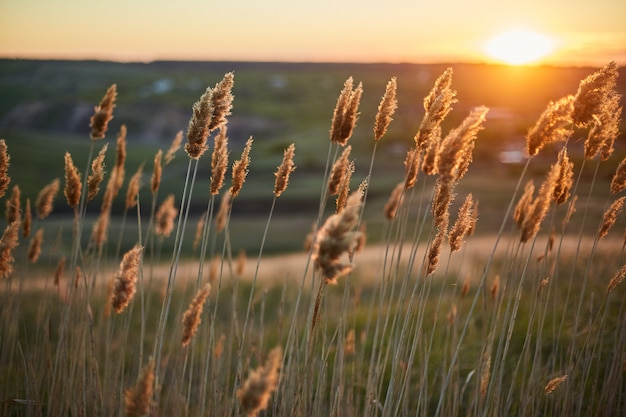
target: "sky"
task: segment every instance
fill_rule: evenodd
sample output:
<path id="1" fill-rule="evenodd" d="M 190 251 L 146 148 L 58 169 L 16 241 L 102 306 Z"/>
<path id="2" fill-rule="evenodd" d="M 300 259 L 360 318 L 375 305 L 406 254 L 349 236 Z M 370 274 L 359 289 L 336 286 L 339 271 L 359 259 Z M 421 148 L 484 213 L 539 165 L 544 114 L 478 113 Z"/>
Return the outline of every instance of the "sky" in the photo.
<path id="1" fill-rule="evenodd" d="M 322 62 L 489 62 L 494 60 L 484 52 L 484 45 L 491 37 L 510 29 L 532 30 L 549 36 L 555 43 L 555 51 L 538 62 L 556 65 L 603 65 L 611 61 L 626 64 L 626 0 L 435 0 L 426 2 L 418 0 L 172 0 L 0 0 L 0 57 L 18 58 L 91 59 L 149 62 L 155 60 L 214 60 Z"/>

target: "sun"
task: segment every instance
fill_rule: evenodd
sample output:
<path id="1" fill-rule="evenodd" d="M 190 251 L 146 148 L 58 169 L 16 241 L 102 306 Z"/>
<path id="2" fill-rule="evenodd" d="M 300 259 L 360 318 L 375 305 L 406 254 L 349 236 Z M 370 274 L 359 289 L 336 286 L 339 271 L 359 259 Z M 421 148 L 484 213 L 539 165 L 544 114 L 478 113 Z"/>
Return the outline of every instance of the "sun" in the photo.
<path id="1" fill-rule="evenodd" d="M 548 36 L 535 32 L 524 30 L 511 30 L 497 35 L 490 39 L 484 46 L 485 51 L 488 55 L 497 60 L 512 65 L 521 65 L 534 63 L 548 55 L 554 50 L 555 45 L 553 40 Z"/>

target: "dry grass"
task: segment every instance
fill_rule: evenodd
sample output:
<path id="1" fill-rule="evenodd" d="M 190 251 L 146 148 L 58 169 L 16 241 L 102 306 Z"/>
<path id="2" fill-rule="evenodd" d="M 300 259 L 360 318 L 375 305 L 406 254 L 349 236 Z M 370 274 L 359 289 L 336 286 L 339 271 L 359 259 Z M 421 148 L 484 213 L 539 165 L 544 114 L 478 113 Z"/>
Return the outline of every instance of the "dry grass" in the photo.
<path id="1" fill-rule="evenodd" d="M 127 181 L 122 223 L 112 227 L 110 220 L 126 171 L 126 127 L 117 135 L 114 167 L 105 171 L 106 143 L 92 161 L 95 140 L 105 139 L 118 91 L 113 84 L 92 116 L 91 148 L 84 173 L 77 170 L 69 150 L 65 155 L 65 198 L 73 213 L 70 242 L 58 242 L 47 223 L 56 216 L 53 203 L 61 183 L 54 179 L 37 194 L 34 220 L 29 218 L 31 196 L 23 196 L 17 183 L 6 200 L 8 222 L 0 241 L 1 317 L 5 324 L 0 331 L 0 414 L 35 416 L 98 415 L 160 416 L 249 415 L 301 416 L 622 415 L 624 411 L 626 336 L 624 332 L 624 236 L 614 228 L 623 204 L 624 163 L 611 159 L 620 116 L 615 89 L 616 66 L 612 63 L 582 80 L 578 91 L 550 104 L 527 134 L 528 159 L 502 219 L 500 232 L 491 236 L 474 236 L 480 216 L 474 194 L 458 195 L 473 158 L 474 143 L 489 116 L 487 107 L 478 106 L 445 134 L 442 123 L 457 101 L 451 68 L 443 72 L 424 101 L 424 115 L 407 153 L 405 178 L 397 178 L 387 206 L 380 208 L 381 238 L 365 247 L 367 192 L 377 179 L 375 153 L 398 107 L 395 77 L 387 83 L 373 125 L 373 148 L 369 174 L 362 178 L 349 141 L 359 119 L 363 84 L 347 78 L 332 115 L 327 165 L 320 177 L 319 216 L 314 220 L 306 252 L 274 256 L 262 255 L 279 196 L 285 194 L 297 161 L 294 143 L 285 149 L 274 178 L 273 199 L 257 255 L 249 257 L 232 243 L 231 213 L 252 166 L 252 137 L 233 166 L 231 187 L 222 192 L 229 163 L 227 125 L 233 102 L 234 74 L 228 73 L 192 106 L 185 148 L 189 169 L 179 194 L 159 196 L 160 184 L 184 137 L 179 132 L 168 151 L 158 151 L 152 164 L 150 217 L 146 223 L 139 205 L 144 165 Z M 194 253 L 181 257 L 193 193 L 204 192 L 208 206 L 195 227 Z M 212 134 L 211 186 L 199 192 L 193 184 Z M 0 140 L 0 198 L 10 183 L 9 150 Z M 136 223 L 136 244 L 120 257 L 126 219 Z M 89 218 L 86 208 L 108 176 L 98 219 Z M 571 137 L 586 137 L 582 163 L 570 151 Z M 552 164 L 536 157 L 548 144 L 561 149 Z M 616 166 L 613 178 L 596 176 L 601 163 Z M 529 167 L 546 177 L 539 187 L 527 179 Z M 590 204 L 605 205 L 602 219 L 589 215 Z M 607 202 L 592 200 L 591 190 L 604 189 Z M 596 235 L 583 234 L 585 222 L 598 228 Z M 170 259 L 165 252 L 164 242 L 174 242 Z M 118 239 L 116 251 L 107 241 L 110 234 Z M 452 207 L 459 209 L 456 221 L 450 221 Z M 92 226 L 92 236 L 82 235 L 86 226 Z M 568 223 L 576 215 L 580 230 Z M 338 195 L 333 211 L 329 196 Z"/>

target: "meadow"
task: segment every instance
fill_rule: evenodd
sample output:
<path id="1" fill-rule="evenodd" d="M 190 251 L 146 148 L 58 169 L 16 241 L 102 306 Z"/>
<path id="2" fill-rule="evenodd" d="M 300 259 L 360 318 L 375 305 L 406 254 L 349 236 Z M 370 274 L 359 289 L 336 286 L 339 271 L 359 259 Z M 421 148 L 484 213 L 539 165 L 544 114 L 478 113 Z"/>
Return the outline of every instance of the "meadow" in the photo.
<path id="1" fill-rule="evenodd" d="M 6 222 L 0 245 L 0 314 L 0 407 L 3 415 L 48 416 L 115 415 L 456 416 L 472 415 L 621 416 L 626 412 L 626 325 L 623 296 L 625 227 L 622 211 L 626 186 L 626 152 L 621 142 L 621 79 L 614 62 L 600 69 L 578 69 L 576 83 L 562 81 L 554 97 L 525 87 L 521 73 L 512 74 L 481 103 L 473 102 L 485 84 L 462 78 L 457 92 L 457 72 L 446 65 L 429 67 L 437 76 L 403 84 L 391 70 L 331 67 L 274 78 L 245 66 L 234 72 L 217 64 L 196 102 L 184 102 L 155 76 L 152 87 L 168 90 L 156 99 L 188 107 L 186 129 L 175 111 L 164 112 L 155 104 L 136 109 L 150 93 L 130 87 L 128 74 L 92 72 L 81 80 L 94 89 L 89 119 L 90 133 L 64 135 L 23 128 L 3 83 L 4 138 L 0 142 L 0 196 L 6 203 Z M 66 107 L 46 113 L 54 125 L 79 110 L 72 103 L 72 68 L 66 78 L 46 77 L 64 85 Z M 525 156 L 515 163 L 499 163 L 498 152 L 520 148 Z M 2 74 L 27 74 L 28 63 L 5 61 Z M 146 126 L 160 126 L 172 139 L 155 142 Z M 511 123 L 506 112 L 513 89 L 519 118 Z M 154 110 L 160 123 L 140 124 Z M 113 80 L 116 75 L 125 79 L 129 95 Z M 245 88 L 236 90 L 241 72 Z"/>

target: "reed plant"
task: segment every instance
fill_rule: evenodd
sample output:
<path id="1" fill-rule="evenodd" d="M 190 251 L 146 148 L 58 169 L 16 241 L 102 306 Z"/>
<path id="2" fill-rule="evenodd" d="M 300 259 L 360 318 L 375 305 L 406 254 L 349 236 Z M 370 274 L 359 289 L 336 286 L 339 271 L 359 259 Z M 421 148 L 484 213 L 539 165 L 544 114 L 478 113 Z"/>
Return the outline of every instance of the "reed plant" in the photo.
<path id="1" fill-rule="evenodd" d="M 626 326 L 624 237 L 617 228 L 624 203 L 626 161 L 614 150 L 621 124 L 620 98 L 616 90 L 617 64 L 610 63 L 581 80 L 578 90 L 550 103 L 526 135 L 527 158 L 495 236 L 476 236 L 484 204 L 461 186 L 472 165 L 474 147 L 490 115 L 487 106 L 474 107 L 457 126 L 448 130 L 444 121 L 461 97 L 454 89 L 453 68 L 443 71 L 423 101 L 424 115 L 407 141 L 404 178 L 393 179 L 388 202 L 377 215 L 383 225 L 380 241 L 365 246 L 368 190 L 386 175 L 376 171 L 376 151 L 399 107 L 397 92 L 402 80 L 388 80 L 374 121 L 361 120 L 360 101 L 366 86 L 347 78 L 330 118 L 327 159 L 320 175 L 319 207 L 308 242 L 293 268 L 288 267 L 289 254 L 274 260 L 263 253 L 275 215 L 299 163 L 294 142 L 276 156 L 272 204 L 261 236 L 258 251 L 250 259 L 232 243 L 233 207 L 245 203 L 238 198 L 254 168 L 255 147 L 251 136 L 243 147 L 240 158 L 231 164 L 227 125 L 236 91 L 234 73 L 228 73 L 193 104 L 184 147 L 188 160 L 186 175 L 177 194 L 159 195 L 161 182 L 185 137 L 179 131 L 168 150 L 155 153 L 149 185 L 152 200 L 147 221 L 139 207 L 144 175 L 151 164 L 132 167 L 136 174 L 126 181 L 126 126 L 118 131 L 113 167 L 107 171 L 108 142 L 93 157 L 96 142 L 105 140 L 118 92 L 115 84 L 106 91 L 91 120 L 91 150 L 81 173 L 68 149 L 65 158 L 64 197 L 73 214 L 70 249 L 60 254 L 49 237 L 61 182 L 54 178 L 35 196 L 23 196 L 17 183 L 10 187 L 12 167 L 10 140 L 0 140 L 0 197 L 6 200 L 6 221 L 0 242 L 0 317 L 0 414 L 32 416 L 100 415 L 155 416 L 255 415 L 278 416 L 499 416 L 620 416 L 626 413 Z M 373 125 L 371 162 L 360 171 L 349 142 L 358 122 Z M 207 204 L 192 238 L 187 235 L 193 196 Z M 89 218 L 86 208 L 106 180 L 98 219 Z M 199 165 L 206 164 L 211 175 L 208 189 L 194 187 Z M 122 213 L 114 213 L 114 202 L 126 182 L 126 196 Z M 603 217 L 594 219 L 587 211 L 593 203 L 603 206 Z M 598 176 L 600 163 L 611 167 L 611 179 Z M 120 228 L 110 226 L 112 213 L 123 216 Z M 582 156 L 574 160 L 577 140 L 585 141 Z M 125 247 L 130 229 L 138 231 L 132 247 Z M 262 267 L 273 262 L 279 265 L 270 276 Z M 544 175 L 539 185 L 530 177 L 530 170 Z M 193 253 L 182 256 L 188 240 L 193 240 Z M 90 238 L 82 236 L 85 226 L 93 226 Z M 170 261 L 163 242 L 171 242 Z M 231 187 L 224 187 L 231 166 Z M 585 233 L 590 223 L 596 234 Z M 592 195 L 606 195 L 600 203 Z"/>

